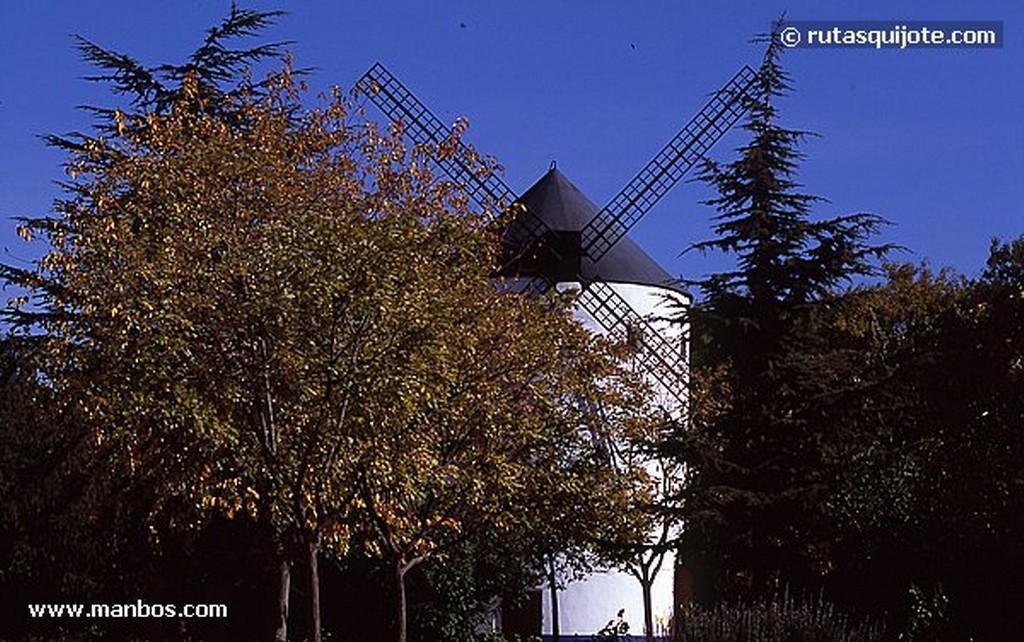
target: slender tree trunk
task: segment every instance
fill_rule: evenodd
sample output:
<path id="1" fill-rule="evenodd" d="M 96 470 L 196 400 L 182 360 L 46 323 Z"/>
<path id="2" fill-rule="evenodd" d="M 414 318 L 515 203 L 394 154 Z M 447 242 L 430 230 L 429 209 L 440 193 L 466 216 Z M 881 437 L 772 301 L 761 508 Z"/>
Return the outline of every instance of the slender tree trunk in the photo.
<path id="1" fill-rule="evenodd" d="M 405 578 L 407 573 L 427 559 L 427 555 L 419 555 L 406 563 L 402 555 L 398 555 L 394 567 L 394 588 L 396 595 L 395 603 L 396 637 L 396 642 L 406 642 L 407 632 L 407 600 L 405 586 Z"/>
<path id="2" fill-rule="evenodd" d="M 407 634 L 406 629 L 406 593 L 404 584 L 406 569 L 400 556 L 396 561 L 394 571 L 394 588 L 396 595 L 395 603 L 396 633 L 396 642 L 406 642 L 406 638 Z"/>
<path id="3" fill-rule="evenodd" d="M 646 642 L 653 642 L 654 638 L 652 595 L 652 588 L 653 580 L 645 570 L 644 575 L 640 582 L 642 587 L 642 596 L 644 611 L 644 633 Z"/>
<path id="4" fill-rule="evenodd" d="M 551 603 L 552 631 L 552 642 L 560 642 L 560 632 L 557 578 L 555 563 L 553 558 L 549 558 L 548 578 Z"/>
<path id="5" fill-rule="evenodd" d="M 291 563 L 287 555 L 282 554 L 279 560 L 278 571 L 278 584 L 277 607 L 274 638 L 274 642 L 288 642 L 288 617 L 291 579 Z"/>
<path id="6" fill-rule="evenodd" d="M 307 547 L 309 574 L 309 588 L 310 628 L 311 642 L 322 642 L 321 625 L 321 617 L 318 564 L 319 541 L 311 541 Z"/>

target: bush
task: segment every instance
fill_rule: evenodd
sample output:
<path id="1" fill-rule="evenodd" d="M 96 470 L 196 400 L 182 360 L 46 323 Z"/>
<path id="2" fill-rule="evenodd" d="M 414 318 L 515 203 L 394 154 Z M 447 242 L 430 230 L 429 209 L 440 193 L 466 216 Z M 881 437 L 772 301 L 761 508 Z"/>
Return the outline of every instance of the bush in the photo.
<path id="1" fill-rule="evenodd" d="M 820 598 L 795 600 L 787 593 L 747 604 L 718 604 L 709 608 L 694 606 L 684 608 L 680 614 L 675 638 L 676 642 L 877 642 L 882 640 L 882 627 L 869 621 L 853 624 L 848 616 L 836 610 L 833 605 Z"/>

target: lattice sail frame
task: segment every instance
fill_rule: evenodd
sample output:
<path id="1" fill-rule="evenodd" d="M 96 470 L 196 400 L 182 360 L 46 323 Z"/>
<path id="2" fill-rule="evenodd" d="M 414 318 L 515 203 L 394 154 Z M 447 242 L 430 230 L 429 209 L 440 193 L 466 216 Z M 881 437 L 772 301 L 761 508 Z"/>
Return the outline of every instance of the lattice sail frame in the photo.
<path id="1" fill-rule="evenodd" d="M 745 65 L 727 84 L 715 93 L 711 99 L 662 149 L 582 230 L 582 247 L 592 261 L 597 261 L 613 246 L 677 183 L 744 114 L 752 101 L 761 95 L 757 72 Z"/>
<path id="2" fill-rule="evenodd" d="M 583 250 L 593 262 L 604 256 L 704 155 L 737 121 L 761 93 L 757 73 L 745 65 L 684 127 L 581 231 Z M 608 284 L 601 281 L 588 282 L 579 275 L 582 290 L 576 302 L 612 335 L 623 334 L 630 328 L 639 328 L 640 345 L 634 362 L 685 408 L 687 403 L 685 388 L 686 356 L 683 350 L 674 348 Z M 357 90 L 369 97 L 388 118 L 403 125 L 403 130 L 415 144 L 440 146 L 452 132 L 391 73 L 379 62 L 373 65 L 356 84 Z M 518 201 L 517 195 L 495 172 L 476 172 L 462 160 L 470 151 L 459 141 L 457 154 L 435 158 L 435 163 L 454 180 L 461 183 L 466 194 L 481 207 L 501 213 L 516 205 L 517 238 L 505 240 L 526 245 L 551 231 L 544 221 Z"/>

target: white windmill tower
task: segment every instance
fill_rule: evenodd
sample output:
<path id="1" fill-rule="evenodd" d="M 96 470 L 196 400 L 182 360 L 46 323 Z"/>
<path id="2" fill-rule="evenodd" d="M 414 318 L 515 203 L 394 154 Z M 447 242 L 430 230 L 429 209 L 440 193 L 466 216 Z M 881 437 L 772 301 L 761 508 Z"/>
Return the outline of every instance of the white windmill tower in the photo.
<path id="1" fill-rule="evenodd" d="M 674 279 L 626 235 L 629 231 L 741 116 L 760 92 L 757 73 L 745 65 L 607 205 L 599 209 L 554 166 L 519 198 L 496 174 L 481 175 L 468 169 L 456 156 L 435 159 L 438 166 L 463 187 L 467 195 L 483 207 L 506 206 L 502 239 L 511 258 L 500 276 L 517 282 L 523 292 L 578 289 L 576 318 L 596 333 L 627 334 L 636 347 L 634 361 L 651 383 L 662 409 L 679 418 L 686 410 L 687 347 L 684 328 L 666 321 L 668 314 L 690 304 L 690 297 L 676 285 Z M 566 635 L 592 635 L 622 608 L 632 631 L 643 631 L 643 606 L 641 588 L 631 575 L 609 570 L 568 586 L 559 599 L 559 632 Z M 396 78 L 378 62 L 356 84 L 392 121 L 401 121 L 405 133 L 417 144 L 439 146 L 451 132 Z M 532 614 L 511 633 L 550 635 L 553 627 L 551 599 L 535 597 Z M 656 611 L 669 616 L 674 605 L 671 558 L 662 563 L 665 570 L 653 588 L 651 601 Z"/>
<path id="2" fill-rule="evenodd" d="M 544 251 L 544 244 L 535 242 L 528 248 L 510 248 L 513 255 L 533 257 L 507 265 L 508 277 L 530 278 L 541 275 L 545 282 L 553 282 L 558 290 L 582 290 L 584 285 L 599 282 L 646 324 L 640 327 L 608 323 L 608 311 L 602 306 L 578 306 L 574 316 L 596 335 L 627 331 L 632 343 L 643 342 L 643 332 L 654 332 L 659 339 L 662 367 L 678 368 L 676 376 L 668 380 L 664 369 L 652 381 L 652 391 L 657 397 L 652 404 L 678 420 L 685 412 L 684 388 L 677 380 L 685 377 L 686 349 L 685 328 L 667 321 L 690 303 L 690 297 L 660 265 L 626 235 L 595 261 L 581 251 L 579 243 L 584 230 L 598 215 L 598 208 L 552 164 L 550 170 L 520 197 L 518 202 L 539 218 L 549 230 L 549 242 L 559 244 L 562 255 Z M 644 629 L 643 594 L 635 576 L 621 570 L 609 569 L 591 574 L 585 580 L 567 583 L 557 594 L 558 608 L 554 608 L 555 593 L 545 589 L 541 594 L 542 632 L 549 636 L 554 629 L 554 616 L 558 616 L 559 632 L 566 635 L 587 635 L 595 633 L 620 611 L 633 633 Z M 673 610 L 673 581 L 674 553 L 667 549 L 656 561 L 651 594 L 653 620 L 667 621 Z M 514 221 L 506 236 L 520 238 L 524 236 Z M 656 477 L 665 472 L 650 460 L 647 471 Z M 651 542 L 657 541 L 661 533 L 652 533 Z M 563 256 L 577 256 L 579 260 L 567 261 Z M 647 362 L 647 368 L 658 366 Z"/>

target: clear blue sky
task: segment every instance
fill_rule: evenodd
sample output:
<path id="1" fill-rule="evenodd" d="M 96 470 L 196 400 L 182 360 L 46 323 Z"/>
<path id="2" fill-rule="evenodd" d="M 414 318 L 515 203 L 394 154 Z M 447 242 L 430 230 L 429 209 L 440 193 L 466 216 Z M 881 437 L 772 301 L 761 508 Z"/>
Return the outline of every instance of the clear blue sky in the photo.
<path id="1" fill-rule="evenodd" d="M 1012 238 L 1024 233 L 1024 72 L 1023 4 L 998 1 L 937 0 L 911 7 L 890 2 L 758 1 L 682 2 L 678 0 L 520 0 L 380 1 L 366 2 L 263 0 L 240 3 L 247 8 L 288 10 L 265 38 L 293 40 L 297 65 L 315 67 L 313 87 L 350 86 L 375 60 L 381 60 L 445 121 L 465 114 L 470 120 L 469 140 L 507 166 L 506 182 L 521 192 L 544 173 L 551 160 L 600 206 L 635 174 L 741 64 L 757 65 L 762 51 L 747 40 L 786 10 L 789 20 L 1003 20 L 1006 46 L 993 50 L 791 50 L 784 59 L 797 91 L 781 106 L 785 124 L 821 134 L 804 148 L 808 156 L 800 176 L 808 191 L 833 201 L 817 211 L 822 216 L 869 210 L 894 221 L 882 239 L 911 247 L 907 260 L 925 259 L 974 275 L 982 267 L 991 237 Z M 0 260 L 16 263 L 31 255 L 15 236 L 11 215 L 44 213 L 55 195 L 61 154 L 44 147 L 37 135 L 86 128 L 87 116 L 76 105 L 110 102 L 102 88 L 80 79 L 91 72 L 72 49 L 72 33 L 154 64 L 182 60 L 229 8 L 228 0 L 161 1 L 6 2 L 0 27 L 0 52 L 6 68 L 0 92 Z M 633 237 L 672 273 L 694 277 L 715 266 L 697 256 L 677 256 L 690 243 L 708 236 L 711 211 L 698 203 L 709 194 L 701 184 L 681 183 L 634 230 Z M 731 135 L 716 147 L 711 156 L 726 161 L 741 139 Z"/>

